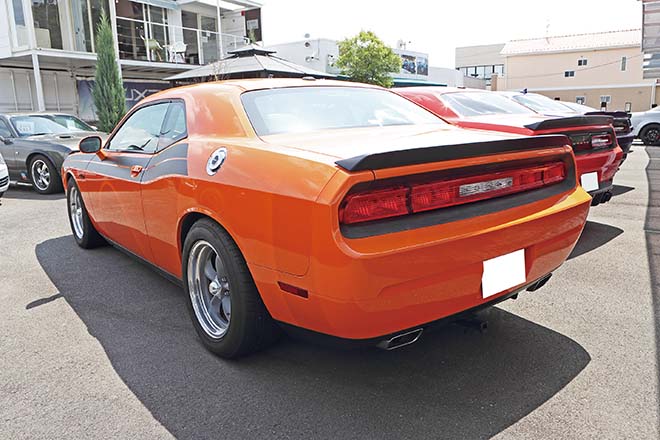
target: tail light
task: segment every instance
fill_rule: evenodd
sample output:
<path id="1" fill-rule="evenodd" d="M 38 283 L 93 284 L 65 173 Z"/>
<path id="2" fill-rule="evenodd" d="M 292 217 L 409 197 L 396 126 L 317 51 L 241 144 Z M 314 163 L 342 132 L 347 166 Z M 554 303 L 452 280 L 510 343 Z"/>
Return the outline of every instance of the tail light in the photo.
<path id="1" fill-rule="evenodd" d="M 605 132 L 606 133 L 584 134 L 569 134 L 568 136 L 571 140 L 574 151 L 585 151 L 608 148 L 614 146 L 614 139 L 612 134 Z"/>
<path id="2" fill-rule="evenodd" d="M 592 136 L 591 141 L 591 145 L 593 149 L 607 148 L 612 145 L 612 136 L 609 134 L 601 134 Z"/>
<path id="3" fill-rule="evenodd" d="M 566 176 L 565 164 L 560 161 L 547 164 L 530 167 L 505 170 L 484 174 L 470 175 L 453 179 L 440 179 L 359 192 L 348 195 L 340 205 L 339 219 L 342 224 L 350 224 L 394 217 L 450 207 L 532 190 L 562 182 Z"/>

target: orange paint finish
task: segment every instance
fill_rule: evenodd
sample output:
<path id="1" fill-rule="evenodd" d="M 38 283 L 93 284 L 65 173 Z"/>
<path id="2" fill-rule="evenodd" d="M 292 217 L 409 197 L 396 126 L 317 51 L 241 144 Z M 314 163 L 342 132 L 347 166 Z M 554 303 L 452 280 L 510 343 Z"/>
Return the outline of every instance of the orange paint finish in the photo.
<path id="1" fill-rule="evenodd" d="M 191 216 L 208 216 L 220 224 L 234 239 L 245 258 L 260 293 L 271 315 L 277 320 L 330 335 L 356 339 L 376 337 L 419 325 L 483 304 L 480 286 L 483 260 L 525 248 L 527 281 L 532 282 L 559 267 L 573 248 L 586 222 L 590 198 L 574 181 L 564 192 L 508 209 L 446 223 L 361 238 L 347 238 L 341 231 L 338 218 L 339 204 L 353 186 L 378 179 L 525 159 L 550 160 L 558 156 L 574 160 L 570 146 L 484 156 L 418 165 L 351 172 L 337 166 L 334 161 L 407 142 L 435 146 L 447 138 L 475 142 L 510 139 L 515 136 L 461 130 L 440 122 L 435 126 L 401 126 L 327 131 L 321 134 L 256 136 L 239 99 L 244 91 L 280 87 L 372 87 L 332 81 L 277 80 L 246 80 L 203 84 L 165 91 L 147 98 L 137 107 L 158 100 L 181 99 L 185 105 L 189 136 L 155 154 L 123 153 L 71 154 L 64 163 L 64 176 L 71 174 L 79 186 L 93 223 L 100 233 L 177 277 L 181 277 L 182 232 Z M 226 160 L 216 174 L 208 176 L 205 165 L 218 148 L 226 148 Z M 278 281 L 309 291 L 307 298 L 282 291 Z M 186 154 L 180 158 L 170 158 L 175 147 Z"/>

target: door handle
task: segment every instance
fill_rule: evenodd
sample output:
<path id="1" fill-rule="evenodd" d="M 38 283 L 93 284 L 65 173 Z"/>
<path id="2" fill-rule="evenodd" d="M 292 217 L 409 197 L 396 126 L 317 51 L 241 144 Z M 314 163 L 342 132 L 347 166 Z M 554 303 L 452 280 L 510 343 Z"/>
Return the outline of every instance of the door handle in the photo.
<path id="1" fill-rule="evenodd" d="M 143 167 L 139 165 L 135 165 L 130 168 L 130 172 L 132 177 L 137 177 L 143 169 Z"/>

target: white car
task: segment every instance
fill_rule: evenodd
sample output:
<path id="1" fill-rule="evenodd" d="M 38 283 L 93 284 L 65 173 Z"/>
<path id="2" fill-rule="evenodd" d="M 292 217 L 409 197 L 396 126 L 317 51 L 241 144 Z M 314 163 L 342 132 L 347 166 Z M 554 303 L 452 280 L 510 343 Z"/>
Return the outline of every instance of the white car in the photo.
<path id="1" fill-rule="evenodd" d="M 0 157 L 0 199 L 9 187 L 9 178 L 8 169 L 6 164 L 1 154 Z"/>
<path id="2" fill-rule="evenodd" d="M 633 131 L 634 135 L 642 140 L 645 145 L 655 145 L 660 144 L 660 107 L 655 107 L 655 108 L 642 112 L 636 112 L 632 113 L 631 121 L 633 126 Z"/>

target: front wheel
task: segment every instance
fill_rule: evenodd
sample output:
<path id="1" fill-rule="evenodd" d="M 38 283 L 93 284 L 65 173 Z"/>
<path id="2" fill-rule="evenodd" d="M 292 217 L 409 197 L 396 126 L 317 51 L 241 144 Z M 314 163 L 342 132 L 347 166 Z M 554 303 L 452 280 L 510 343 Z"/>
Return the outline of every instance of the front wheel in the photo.
<path id="1" fill-rule="evenodd" d="M 71 228 L 76 243 L 81 247 L 87 249 L 97 247 L 106 243 L 102 236 L 97 232 L 90 219 L 86 209 L 79 189 L 73 178 L 70 178 L 67 185 L 67 195 L 68 215 Z"/>
<path id="2" fill-rule="evenodd" d="M 50 194 L 63 191 L 62 184 L 60 180 L 60 176 L 56 168 L 48 158 L 40 154 L 37 154 L 29 161 L 29 174 L 33 188 L 37 192 L 41 194 Z"/>
<path id="3" fill-rule="evenodd" d="M 187 303 L 194 327 L 206 348 L 223 358 L 234 358 L 257 351 L 273 343 L 280 336 L 280 330 L 271 317 L 261 299 L 241 252 L 228 234 L 217 223 L 204 219 L 195 223 L 185 239 L 182 262 L 184 288 L 188 297 Z"/>
<path id="4" fill-rule="evenodd" d="M 639 136 L 645 145 L 651 146 L 656 145 L 660 143 L 660 125 L 653 124 L 648 126 L 647 126 L 642 129 Z"/>

